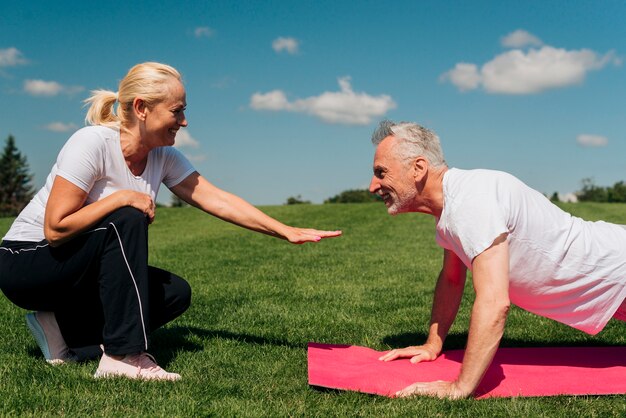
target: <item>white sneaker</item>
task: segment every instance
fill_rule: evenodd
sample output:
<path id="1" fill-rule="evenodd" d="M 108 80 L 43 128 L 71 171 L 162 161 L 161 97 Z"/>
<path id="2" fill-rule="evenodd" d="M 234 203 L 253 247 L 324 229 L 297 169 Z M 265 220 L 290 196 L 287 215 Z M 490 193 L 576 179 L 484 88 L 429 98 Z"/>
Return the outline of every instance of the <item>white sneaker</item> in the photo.
<path id="1" fill-rule="evenodd" d="M 62 364 L 68 361 L 76 361 L 76 356 L 72 353 L 62 337 L 57 321 L 53 312 L 38 311 L 26 314 L 26 322 L 29 329 L 34 337 L 44 356 L 47 362 L 54 365 Z"/>
<path id="2" fill-rule="evenodd" d="M 100 361 L 99 366 L 94 375 L 95 378 L 103 378 L 121 376 L 133 379 L 152 380 L 166 380 L 173 381 L 181 379 L 179 374 L 167 372 L 156 364 L 154 357 L 146 352 L 141 352 L 143 353 L 126 355 L 123 359 L 117 360 L 103 353 Z"/>

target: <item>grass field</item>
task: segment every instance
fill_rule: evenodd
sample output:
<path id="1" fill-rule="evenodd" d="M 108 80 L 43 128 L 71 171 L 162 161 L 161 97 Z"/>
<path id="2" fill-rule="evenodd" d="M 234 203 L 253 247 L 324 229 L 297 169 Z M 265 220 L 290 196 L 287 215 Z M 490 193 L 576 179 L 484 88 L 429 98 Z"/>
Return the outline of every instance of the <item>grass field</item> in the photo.
<path id="1" fill-rule="evenodd" d="M 181 318 L 153 334 L 153 354 L 164 368 L 182 374 L 184 380 L 174 383 L 92 379 L 97 361 L 53 367 L 46 364 L 24 323 L 24 312 L 0 296 L 0 416 L 392 416 L 533 417 L 626 416 L 626 396 L 525 398 L 450 401 L 425 398 L 393 399 L 348 392 L 316 390 L 307 385 L 306 346 L 308 341 L 364 345 L 381 350 L 418 343 L 425 338 L 434 284 L 441 261 L 441 251 L 434 242 L 434 219 L 424 215 L 388 216 L 382 204 L 274 206 L 262 209 L 284 222 L 301 226 L 344 230 L 344 237 L 313 244 L 296 246 L 220 222 L 192 208 L 160 208 L 150 231 L 150 263 L 175 272 L 189 280 L 194 291 L 192 307 Z M 613 321 L 595 338 L 514 307 L 510 314 L 502 346 L 626 345 L 626 324 Z M 626 205 L 612 204 L 566 204 L 565 209 L 586 219 L 601 219 L 626 224 Z M 464 348 L 472 296 L 469 280 L 466 295 L 445 349 Z M 0 219 L 0 232 L 4 234 L 12 219 Z"/>

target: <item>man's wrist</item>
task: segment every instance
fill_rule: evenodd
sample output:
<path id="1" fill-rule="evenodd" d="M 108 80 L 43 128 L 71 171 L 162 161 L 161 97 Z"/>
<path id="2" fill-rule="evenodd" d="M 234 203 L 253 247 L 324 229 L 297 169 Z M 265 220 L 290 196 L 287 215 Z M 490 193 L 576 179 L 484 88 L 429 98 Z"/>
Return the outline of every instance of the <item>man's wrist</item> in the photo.
<path id="1" fill-rule="evenodd" d="M 463 383 L 459 378 L 453 382 L 454 392 L 453 397 L 458 398 L 465 398 L 473 394 L 475 389 L 474 385 Z"/>

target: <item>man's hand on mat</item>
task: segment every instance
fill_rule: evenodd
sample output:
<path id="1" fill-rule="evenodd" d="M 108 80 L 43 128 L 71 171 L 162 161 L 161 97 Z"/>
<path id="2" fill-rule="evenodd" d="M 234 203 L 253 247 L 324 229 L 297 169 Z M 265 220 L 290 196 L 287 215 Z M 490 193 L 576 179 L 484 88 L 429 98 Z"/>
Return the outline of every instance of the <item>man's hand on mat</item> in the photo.
<path id="1" fill-rule="evenodd" d="M 433 347 L 427 344 L 419 346 L 412 346 L 400 349 L 395 349 L 388 352 L 378 359 L 386 362 L 401 358 L 410 358 L 410 362 L 415 364 L 424 361 L 434 361 L 438 356 L 440 352 Z"/>
<path id="2" fill-rule="evenodd" d="M 459 388 L 457 382 L 443 381 L 435 381 L 433 382 L 417 382 L 395 393 L 396 397 L 407 397 L 420 395 L 427 396 L 432 396 L 440 398 L 459 399 L 467 397 L 472 394 Z"/>

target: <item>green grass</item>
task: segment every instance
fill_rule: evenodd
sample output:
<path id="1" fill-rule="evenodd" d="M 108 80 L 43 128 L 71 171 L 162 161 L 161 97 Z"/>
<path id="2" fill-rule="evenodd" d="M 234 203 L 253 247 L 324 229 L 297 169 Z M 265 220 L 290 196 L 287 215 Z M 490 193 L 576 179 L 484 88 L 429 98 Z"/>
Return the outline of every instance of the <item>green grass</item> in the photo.
<path id="1" fill-rule="evenodd" d="M 416 214 L 388 217 L 382 204 L 377 204 L 280 206 L 263 208 L 267 213 L 293 225 L 344 230 L 343 238 L 299 246 L 234 227 L 191 208 L 159 208 L 155 222 L 150 228 L 151 264 L 173 271 L 190 280 L 194 291 L 191 309 L 176 321 L 153 334 L 153 352 L 162 367 L 183 374 L 183 380 L 175 383 L 130 381 L 122 379 L 96 381 L 91 377 L 97 366 L 97 361 L 53 367 L 46 364 L 24 323 L 24 312 L 0 296 L 0 416 L 370 416 L 557 417 L 626 415 L 626 396 L 598 396 L 523 398 L 449 401 L 425 398 L 392 399 L 349 392 L 316 390 L 307 385 L 306 345 L 309 341 L 363 345 L 381 350 L 418 343 L 425 338 L 434 284 L 441 261 L 441 251 L 434 242 L 434 218 Z M 593 345 L 626 345 L 626 324 L 613 321 L 595 338 L 513 307 L 502 346 Z M 587 219 L 602 219 L 626 224 L 626 205 L 612 204 L 562 205 L 565 209 Z M 446 345 L 446 350 L 464 347 L 472 297 L 469 281 L 460 314 Z M 7 230 L 12 219 L 0 219 L 0 233 Z"/>

